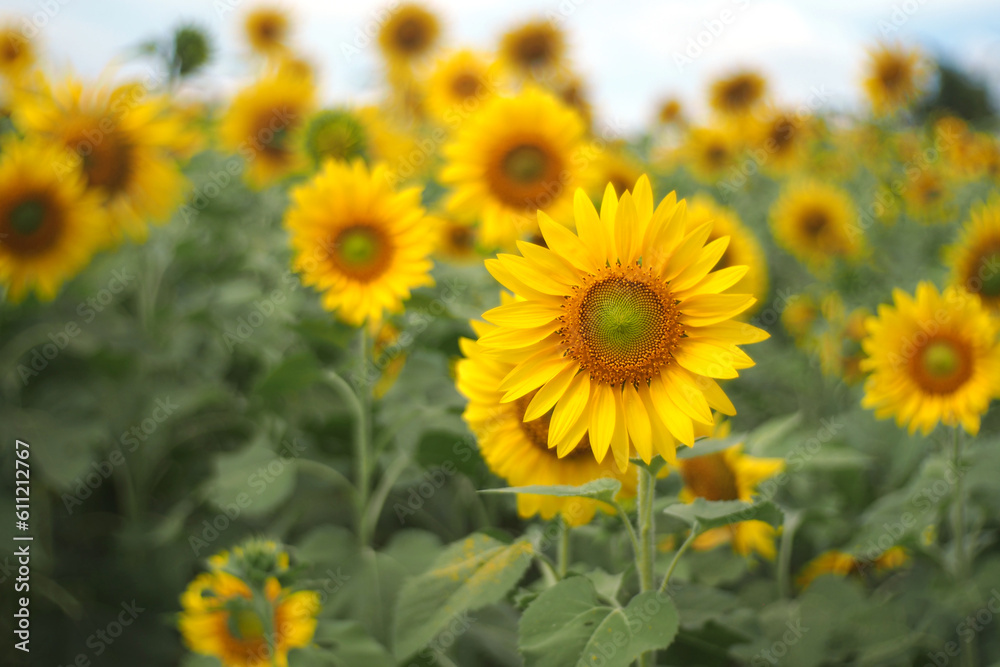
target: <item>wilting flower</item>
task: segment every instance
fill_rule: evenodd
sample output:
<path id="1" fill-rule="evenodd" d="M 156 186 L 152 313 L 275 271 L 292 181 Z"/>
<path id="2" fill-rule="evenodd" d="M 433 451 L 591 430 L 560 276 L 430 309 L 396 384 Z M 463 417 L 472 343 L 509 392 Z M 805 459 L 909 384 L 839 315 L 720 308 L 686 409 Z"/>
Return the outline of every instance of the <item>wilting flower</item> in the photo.
<path id="1" fill-rule="evenodd" d="M 958 243 L 950 249 L 950 262 L 952 269 L 952 283 L 965 291 L 979 295 L 984 305 L 991 309 L 995 314 L 1000 314 L 1000 196 L 994 195 L 986 202 L 982 202 L 972 208 L 970 220 L 966 223 Z"/>
<path id="2" fill-rule="evenodd" d="M 899 289 L 893 291 L 894 305 L 880 304 L 877 316 L 866 321 L 868 336 L 861 344 L 868 358 L 861 362 L 861 369 L 870 373 L 864 387 L 863 407 L 873 409 L 877 418 L 893 416 L 900 427 L 906 426 L 911 433 L 919 429 L 926 435 L 941 422 L 950 427 L 960 425 L 970 434 L 978 433 L 981 416 L 997 394 L 1000 381 L 1000 342 L 996 339 L 1000 325 L 983 306 L 978 297 L 954 287 L 941 292 L 928 281 L 917 286 L 915 299 Z"/>
<path id="3" fill-rule="evenodd" d="M 861 229 L 857 224 L 855 208 L 850 195 L 838 187 L 816 181 L 797 184 L 787 187 L 772 207 L 770 214 L 771 223 L 775 238 L 782 246 L 815 271 L 823 272 L 837 259 L 852 259 L 858 257 L 864 249 Z"/>
<path id="4" fill-rule="evenodd" d="M 749 267 L 741 266 L 712 271 L 727 248 L 728 237 L 705 245 L 713 226 L 708 222 L 689 232 L 686 225 L 686 205 L 671 194 L 654 211 L 652 189 L 645 175 L 619 198 L 609 184 L 599 214 L 582 189 L 575 192 L 576 235 L 540 210 L 538 220 L 547 248 L 519 241 L 520 255 L 503 254 L 485 263 L 492 276 L 522 299 L 488 311 L 483 317 L 498 326 L 479 338 L 479 345 L 500 359 L 516 359 L 517 363 L 500 386 L 506 403 L 535 392 L 523 416 L 528 423 L 552 411 L 547 439 L 561 457 L 569 454 L 586 433 L 598 462 L 611 450 L 618 468 L 625 471 L 632 448 L 647 462 L 655 451 L 672 460 L 676 441 L 694 445 L 694 422 L 713 424 L 711 407 L 730 415 L 736 411 L 714 378 L 733 378 L 754 362 L 736 345 L 764 340 L 768 334 L 750 325 L 730 321 L 754 303 L 752 295 L 721 293 L 743 278 Z"/>

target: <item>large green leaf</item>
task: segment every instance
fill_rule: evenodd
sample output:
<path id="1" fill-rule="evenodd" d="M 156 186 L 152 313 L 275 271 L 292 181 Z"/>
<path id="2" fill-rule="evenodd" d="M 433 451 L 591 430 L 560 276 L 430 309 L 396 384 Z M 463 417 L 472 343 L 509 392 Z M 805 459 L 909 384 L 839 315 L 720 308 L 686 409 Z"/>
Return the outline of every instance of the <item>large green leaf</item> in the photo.
<path id="1" fill-rule="evenodd" d="M 526 667 L 592 667 L 598 665 L 605 667 L 627 667 L 642 653 L 668 647 L 678 631 L 678 613 L 671 599 L 652 591 L 641 593 L 633 598 L 625 608 L 613 607 L 602 604 L 592 583 L 586 577 L 571 577 L 542 593 L 524 613 L 520 627 L 520 647 Z"/>
<path id="2" fill-rule="evenodd" d="M 534 485 L 519 487 L 510 487 L 480 490 L 480 493 L 503 493 L 526 494 L 566 497 L 576 497 L 591 498 L 608 503 L 613 503 L 615 497 L 622 485 L 618 480 L 606 478 L 592 481 L 580 486 L 558 485 Z"/>
<path id="3" fill-rule="evenodd" d="M 679 503 L 666 507 L 664 512 L 693 526 L 697 522 L 701 529 L 705 530 L 750 520 L 758 520 L 779 526 L 783 519 L 782 511 L 771 502 L 749 503 L 741 501 L 709 501 L 702 498 L 697 498 L 690 504 Z"/>
<path id="4" fill-rule="evenodd" d="M 401 592 L 396 617 L 396 634 L 395 651 L 398 658 L 408 657 L 427 645 L 440 632 L 456 620 L 465 622 L 464 613 L 498 601 L 520 580 L 532 560 L 532 546 L 525 540 L 519 540 L 511 544 L 505 544 L 493 538 L 477 533 L 449 546 L 436 560 L 429 571 L 408 581 Z"/>

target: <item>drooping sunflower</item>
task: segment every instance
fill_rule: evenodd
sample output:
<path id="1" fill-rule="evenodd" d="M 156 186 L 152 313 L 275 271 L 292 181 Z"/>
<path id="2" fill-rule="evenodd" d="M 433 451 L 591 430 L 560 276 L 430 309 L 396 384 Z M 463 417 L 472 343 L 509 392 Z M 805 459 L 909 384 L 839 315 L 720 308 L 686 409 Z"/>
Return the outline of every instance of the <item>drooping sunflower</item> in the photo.
<path id="1" fill-rule="evenodd" d="M 530 88 L 513 97 L 495 97 L 461 126 L 453 140 L 444 147 L 446 165 L 441 173 L 440 182 L 452 188 L 447 204 L 449 211 L 463 217 L 479 217 L 481 221 L 481 241 L 489 247 L 512 248 L 516 240 L 534 234 L 537 230 L 535 211 L 543 210 L 559 220 L 570 215 L 574 188 L 583 185 L 586 162 L 580 154 L 584 148 L 584 128 L 579 115 L 548 93 L 535 88 Z"/>
<path id="2" fill-rule="evenodd" d="M 483 317 L 498 326 L 479 338 L 479 345 L 501 359 L 517 359 L 501 385 L 506 403 L 536 392 L 524 411 L 526 422 L 552 411 L 547 443 L 566 456 L 587 433 L 595 458 L 602 462 L 610 448 L 620 470 L 626 470 L 632 446 L 642 459 L 649 462 L 655 450 L 669 460 L 673 459 L 677 440 L 692 447 L 695 422 L 712 423 L 711 407 L 730 415 L 736 410 L 714 379 L 735 377 L 754 362 L 736 345 L 767 339 L 766 332 L 731 319 L 754 304 L 753 296 L 720 294 L 746 275 L 747 266 L 710 271 L 725 251 L 728 238 L 704 245 L 712 229 L 709 223 L 686 233 L 686 205 L 671 194 L 654 210 L 650 182 L 645 175 L 619 199 L 609 184 L 599 214 L 582 188 L 574 193 L 576 235 L 540 210 L 537 218 L 547 248 L 519 241 L 520 255 L 501 254 L 485 264 L 498 281 L 524 300 L 487 311 Z"/>
<path id="3" fill-rule="evenodd" d="M 562 66 L 566 48 L 566 41 L 563 32 L 551 21 L 542 19 L 526 22 L 510 30 L 502 36 L 499 51 L 500 60 L 508 70 L 523 76 L 533 77 L 557 70 Z"/>
<path id="4" fill-rule="evenodd" d="M 101 199 L 95 192 L 87 190 L 82 174 L 75 168 L 61 170 L 59 165 L 72 164 L 75 156 L 58 144 L 43 143 L 36 139 L 21 141 L 9 138 L 0 145 L 0 283 L 6 287 L 8 301 L 19 302 L 30 289 L 42 300 L 51 300 L 65 281 L 80 271 L 89 261 L 96 250 L 107 241 L 109 227 Z"/>
<path id="5" fill-rule="evenodd" d="M 981 202 L 971 209 L 969 221 L 965 224 L 960 239 L 949 251 L 949 262 L 952 268 L 952 283 L 965 291 L 978 295 L 984 304 L 996 314 L 1000 314 L 1000 196 L 994 195 L 986 202 Z"/>
<path id="6" fill-rule="evenodd" d="M 314 636 L 320 606 L 319 593 L 311 590 L 295 590 L 282 586 L 278 578 L 287 572 L 287 552 L 276 552 L 272 542 L 251 543 L 237 548 L 243 555 L 232 557 L 224 552 L 209 559 L 209 571 L 197 576 L 181 596 L 182 611 L 178 619 L 178 626 L 187 647 L 195 653 L 216 657 L 224 667 L 288 667 L 288 654 L 290 650 L 307 646 Z M 286 564 L 283 569 L 279 563 L 282 559 Z"/>
<path id="7" fill-rule="evenodd" d="M 685 143 L 681 150 L 682 159 L 701 182 L 713 182 L 723 177 L 729 169 L 733 167 L 742 147 L 738 133 L 728 126 L 722 125 L 691 128 L 688 132 Z"/>
<path id="8" fill-rule="evenodd" d="M 464 357 L 456 366 L 457 388 L 470 401 L 462 415 L 477 439 L 480 452 L 491 470 L 512 486 L 545 485 L 564 485 L 577 486 L 602 478 L 617 479 L 622 483 L 622 496 L 635 496 L 635 475 L 625 475 L 614 466 L 610 458 L 602 462 L 595 461 L 586 435 L 581 436 L 571 447 L 561 452 L 550 447 L 548 435 L 552 416 L 551 410 L 525 422 L 525 412 L 536 394 L 532 391 L 514 401 L 503 402 L 504 392 L 501 388 L 506 376 L 513 371 L 521 355 L 515 353 L 506 359 L 496 358 L 474 341 L 461 338 L 460 344 Z M 559 513 L 569 526 L 578 526 L 590 522 L 598 508 L 608 512 L 607 505 L 591 499 L 517 494 L 518 513 L 523 519 L 537 515 L 550 520 Z M 482 322 L 472 322 L 473 329 L 480 337 L 496 328 Z M 511 304 L 515 301 L 505 295 L 502 303 Z"/>
<path id="9" fill-rule="evenodd" d="M 367 322 L 374 327 L 380 323 L 385 313 L 399 312 L 414 287 L 432 284 L 430 255 L 435 239 L 427 231 L 418 187 L 396 192 L 389 183 L 385 167 L 377 166 L 371 173 L 361 160 L 351 164 L 329 161 L 311 181 L 292 191 L 292 205 L 285 215 L 285 225 L 290 232 L 293 252 L 293 268 L 300 273 L 304 284 L 313 286 L 323 294 L 322 305 L 351 325 L 359 326 Z"/>
<path id="10" fill-rule="evenodd" d="M 273 55 L 286 49 L 290 28 L 290 21 L 288 12 L 278 6 L 260 6 L 249 12 L 244 21 L 244 34 L 251 47 L 257 52 L 264 55 Z"/>
<path id="11" fill-rule="evenodd" d="M 693 231 L 706 222 L 711 222 L 713 226 L 707 242 L 711 242 L 723 237 L 729 237 L 729 243 L 725 252 L 713 268 L 718 270 L 734 266 L 746 266 L 750 267 L 745 276 L 727 291 L 737 293 L 749 293 L 757 299 L 757 303 L 745 312 L 744 316 L 753 313 L 766 298 L 769 284 L 766 257 L 758 240 L 751 230 L 745 226 L 733 209 L 719 205 L 713 198 L 703 195 L 697 195 L 691 200 L 687 215 L 687 232 Z"/>
<path id="12" fill-rule="evenodd" d="M 35 49 L 31 42 L 13 22 L 0 27 L 0 75 L 12 80 L 18 79 L 34 65 L 36 58 Z"/>
<path id="13" fill-rule="evenodd" d="M 105 82 L 89 88 L 71 77 L 55 87 L 40 76 L 38 87 L 23 91 L 15 106 L 15 124 L 27 133 L 33 133 L 62 144 L 76 153 L 75 160 L 62 163 L 62 168 L 82 168 L 89 189 L 100 193 L 110 214 L 113 238 L 118 239 L 125 235 L 136 241 L 144 241 L 148 233 L 147 221 L 158 225 L 166 221 L 182 201 L 187 187 L 176 158 L 186 151 L 192 136 L 165 97 L 154 95 L 144 83 L 130 83 L 114 87 Z"/>
<path id="14" fill-rule="evenodd" d="M 766 80 L 756 72 L 750 71 L 741 71 L 715 81 L 711 85 L 709 94 L 711 107 L 723 116 L 737 119 L 744 118 L 764 99 L 767 88 Z"/>
<path id="15" fill-rule="evenodd" d="M 838 187 L 816 181 L 810 181 L 788 186 L 771 208 L 770 217 L 773 233 L 778 243 L 815 271 L 826 271 L 835 258 L 857 258 L 864 250 L 862 230 L 857 224 L 854 204 L 849 194 Z"/>
<path id="16" fill-rule="evenodd" d="M 739 500 L 752 503 L 759 484 L 779 473 L 784 467 L 784 459 L 752 457 L 743 453 L 743 444 L 737 444 L 722 451 L 697 457 L 678 459 L 679 469 L 684 485 L 679 496 L 680 500 L 689 503 L 700 497 L 712 501 L 724 501 Z M 697 537 L 692 545 L 695 549 L 708 550 L 730 542 L 734 551 L 745 556 L 756 553 L 771 561 L 775 556 L 775 528 L 768 523 L 751 519 L 706 531 Z M 711 436 L 719 439 L 729 437 L 731 426 L 729 422 L 718 419 Z"/>
<path id="17" fill-rule="evenodd" d="M 422 5 L 411 3 L 407 3 L 396 8 L 382 26 L 379 32 L 378 41 L 383 54 L 392 65 L 406 65 L 422 58 L 430 53 L 435 46 L 440 35 L 440 24 L 437 17 Z"/>
<path id="18" fill-rule="evenodd" d="M 498 82 L 490 62 L 486 57 L 471 50 L 461 50 L 440 61 L 428 80 L 427 89 L 427 105 L 430 112 L 439 120 L 450 126 L 456 125 L 467 115 L 476 109 L 498 91 Z"/>
<path id="19" fill-rule="evenodd" d="M 826 551 L 809 562 L 796 579 L 796 584 L 801 588 L 806 588 L 819 576 L 828 574 L 843 577 L 851 575 L 861 576 L 869 566 L 873 566 L 876 573 L 880 574 L 890 570 L 902 568 L 909 560 L 909 555 L 905 548 L 898 546 L 893 546 L 886 550 L 873 561 L 862 560 L 851 554 L 843 551 L 835 550 Z"/>
<path id="20" fill-rule="evenodd" d="M 917 287 L 915 299 L 898 288 L 893 294 L 894 305 L 881 304 L 877 316 L 866 320 L 867 336 L 861 346 L 868 357 L 861 362 L 861 369 L 871 373 L 865 382 L 862 406 L 874 410 L 878 419 L 894 416 L 899 427 L 907 426 L 911 434 L 919 428 L 926 436 L 939 422 L 949 426 L 961 426 L 973 436 L 979 431 L 980 418 L 1000 389 L 1000 341 L 996 340 L 1000 324 L 983 306 L 978 297 L 955 287 L 947 288 L 943 294 L 930 282 L 921 282 Z"/>
<path id="21" fill-rule="evenodd" d="M 864 88 L 875 113 L 880 115 L 889 114 L 906 107 L 920 94 L 928 78 L 928 67 L 921 53 L 914 49 L 906 49 L 900 45 L 878 45 L 868 51 L 869 55 L 864 82 Z"/>
<path id="22" fill-rule="evenodd" d="M 311 80 L 303 77 L 285 76 L 268 76 L 238 92 L 232 101 L 220 126 L 220 139 L 224 148 L 239 154 L 247 161 L 246 180 L 255 187 L 263 187 L 306 166 L 307 161 L 296 135 L 304 126 L 314 107 L 315 91 Z"/>

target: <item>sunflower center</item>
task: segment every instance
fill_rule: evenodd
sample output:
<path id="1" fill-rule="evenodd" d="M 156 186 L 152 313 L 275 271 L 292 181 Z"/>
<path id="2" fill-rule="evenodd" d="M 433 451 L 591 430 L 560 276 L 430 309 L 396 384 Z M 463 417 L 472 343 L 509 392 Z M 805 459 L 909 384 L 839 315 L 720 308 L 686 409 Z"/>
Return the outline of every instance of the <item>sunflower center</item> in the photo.
<path id="1" fill-rule="evenodd" d="M 470 98 L 476 96 L 480 91 L 482 87 L 480 79 L 476 75 L 466 72 L 460 74 L 453 79 L 451 87 L 455 96 L 464 99 Z"/>
<path id="2" fill-rule="evenodd" d="M 52 247 L 58 239 L 63 226 L 63 220 L 58 206 L 53 206 L 50 202 L 48 193 L 38 192 L 25 194 L 19 201 L 11 202 L 6 209 L 0 203 L 0 255 L 6 249 L 15 255 L 24 256 L 35 256 L 43 253 Z"/>
<path id="3" fill-rule="evenodd" d="M 523 36 L 518 45 L 517 50 L 520 60 L 526 65 L 530 67 L 535 67 L 544 65 L 548 63 L 552 56 L 551 41 L 546 34 L 539 31 L 529 34 Z"/>
<path id="4" fill-rule="evenodd" d="M 9 214 L 10 226 L 14 231 L 22 235 L 29 235 L 34 233 L 42 226 L 45 216 L 45 206 L 42 202 L 35 200 L 28 200 L 17 204 Z"/>
<path id="5" fill-rule="evenodd" d="M 893 58 L 882 63 L 879 73 L 879 78 L 885 87 L 891 91 L 899 87 L 904 83 L 906 76 L 906 68 L 903 63 L 897 59 Z"/>
<path id="6" fill-rule="evenodd" d="M 2 55 L 4 60 L 8 62 L 15 62 L 21 55 L 22 51 L 21 47 L 16 38 L 9 37 L 2 40 Z"/>
<path id="7" fill-rule="evenodd" d="M 243 640 L 254 640 L 262 638 L 265 633 L 265 628 L 264 623 L 259 614 L 253 610 L 244 608 L 234 612 L 231 617 L 232 621 L 232 629 L 237 637 Z"/>
<path id="8" fill-rule="evenodd" d="M 126 190 L 132 176 L 135 148 L 132 142 L 119 131 L 113 131 L 105 134 L 98 133 L 100 139 L 96 141 L 82 137 L 75 145 L 75 149 L 81 158 L 83 169 L 89 185 L 104 189 L 111 194 Z"/>
<path id="9" fill-rule="evenodd" d="M 545 152 L 537 146 L 526 144 L 515 147 L 506 153 L 503 159 L 502 169 L 509 178 L 521 184 L 526 184 L 535 182 L 545 174 L 548 163 L 548 158 Z"/>
<path id="10" fill-rule="evenodd" d="M 1000 249 L 983 255 L 980 259 L 978 275 L 985 276 L 982 280 L 982 285 L 980 291 L 981 294 L 988 297 L 1000 297 L 1000 268 Z"/>
<path id="11" fill-rule="evenodd" d="M 569 356 L 573 357 L 595 380 L 615 385 L 625 382 L 646 382 L 672 360 L 671 350 L 675 348 L 683 332 L 677 320 L 679 313 L 674 298 L 665 285 L 650 273 L 637 266 L 627 267 L 609 267 L 596 276 L 590 275 L 575 291 L 566 307 L 567 313 L 561 318 L 565 325 L 560 331 Z"/>
<path id="12" fill-rule="evenodd" d="M 753 82 L 747 79 L 739 79 L 728 86 L 724 94 L 727 106 L 733 109 L 741 109 L 749 105 L 756 97 L 755 92 L 756 87 Z"/>
<path id="13" fill-rule="evenodd" d="M 332 259 L 335 266 L 349 277 L 364 282 L 370 281 L 381 275 L 387 267 L 392 254 L 392 248 L 384 232 L 377 227 L 366 224 L 358 224 L 343 228 L 335 238 Z"/>
<path id="14" fill-rule="evenodd" d="M 396 31 L 396 35 L 397 45 L 404 51 L 411 53 L 416 53 L 422 51 L 425 47 L 428 40 L 428 32 L 423 23 L 418 18 L 406 18 L 399 25 Z"/>
<path id="15" fill-rule="evenodd" d="M 462 224 L 457 224 L 448 229 L 448 235 L 449 241 L 452 247 L 459 250 L 469 250 L 473 248 L 474 235 L 471 226 Z"/>
<path id="16" fill-rule="evenodd" d="M 706 152 L 706 157 L 709 164 L 714 167 L 720 167 L 725 161 L 727 156 L 727 152 L 725 148 L 719 145 L 711 145 Z"/>
<path id="17" fill-rule="evenodd" d="M 697 496 L 712 501 L 739 500 L 739 493 L 736 478 L 733 471 L 726 461 L 724 453 L 716 453 L 680 461 L 681 473 L 685 485 Z"/>
<path id="18" fill-rule="evenodd" d="M 523 417 L 526 412 L 527 408 L 537 391 L 533 391 L 515 401 L 515 413 L 518 418 L 521 429 L 524 435 L 533 445 L 552 456 L 557 458 L 557 450 L 548 447 L 548 435 L 552 411 L 540 417 L 528 422 L 523 421 Z M 573 458 L 584 453 L 589 459 L 592 455 L 589 436 L 586 433 L 572 451 L 562 459 Z"/>
<path id="19" fill-rule="evenodd" d="M 971 353 L 960 341 L 943 338 L 929 340 L 916 354 L 911 365 L 912 375 L 919 386 L 927 392 L 942 394 L 954 392 L 968 380 L 972 373 Z"/>
<path id="20" fill-rule="evenodd" d="M 271 19 L 262 20 L 258 27 L 259 34 L 262 39 L 269 42 L 277 40 L 283 31 L 278 21 Z"/>
<path id="21" fill-rule="evenodd" d="M 801 220 L 801 226 L 804 233 L 809 237 L 814 239 L 820 236 L 828 226 L 829 222 L 829 218 L 826 212 L 820 209 L 810 209 L 803 213 Z"/>
<path id="22" fill-rule="evenodd" d="M 794 133 L 794 126 L 789 121 L 782 119 L 773 125 L 770 138 L 775 144 L 776 150 L 780 151 L 791 145 Z"/>

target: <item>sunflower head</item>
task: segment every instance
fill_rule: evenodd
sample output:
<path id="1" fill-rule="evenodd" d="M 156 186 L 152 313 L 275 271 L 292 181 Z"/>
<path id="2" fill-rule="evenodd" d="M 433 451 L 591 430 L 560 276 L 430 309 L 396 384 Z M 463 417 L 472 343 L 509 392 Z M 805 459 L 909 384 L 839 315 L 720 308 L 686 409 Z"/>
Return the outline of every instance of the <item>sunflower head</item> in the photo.
<path id="1" fill-rule="evenodd" d="M 437 17 L 422 5 L 408 2 L 395 9 L 380 29 L 378 40 L 382 52 L 391 63 L 409 63 L 428 55 L 434 48 L 440 35 L 440 25 Z"/>
<path id="2" fill-rule="evenodd" d="M 683 106 L 680 100 L 676 98 L 670 98 L 661 102 L 656 111 L 656 116 L 658 123 L 666 125 L 680 123 L 683 119 Z"/>
<path id="3" fill-rule="evenodd" d="M 864 251 L 862 229 L 857 225 L 855 208 L 849 194 L 838 187 L 816 181 L 790 185 L 774 204 L 770 214 L 772 227 L 776 240 L 784 247 L 813 270 L 821 272 L 826 271 L 835 259 L 855 259 Z"/>
<path id="4" fill-rule="evenodd" d="M 725 125 L 694 127 L 688 131 L 685 143 L 681 150 L 682 157 L 699 180 L 703 182 L 712 182 L 722 177 L 735 163 L 741 147 L 739 134 L 735 129 Z"/>
<path id="5" fill-rule="evenodd" d="M 813 123 L 811 119 L 802 115 L 785 111 L 776 110 L 769 112 L 755 127 L 755 144 L 766 152 L 764 167 L 772 173 L 781 174 L 793 171 L 799 166 L 807 151 L 813 131 Z"/>
<path id="6" fill-rule="evenodd" d="M 868 358 L 861 362 L 861 369 L 869 373 L 861 406 L 875 410 L 877 418 L 895 416 L 898 425 L 907 427 L 911 433 L 919 429 L 926 435 L 939 423 L 951 426 L 960 425 L 972 435 L 978 432 L 980 418 L 997 392 L 1000 375 L 1000 342 L 997 338 L 999 324 L 983 306 L 979 298 L 956 288 L 949 288 L 942 294 L 931 283 L 923 282 L 917 288 L 915 299 L 901 290 L 894 291 L 894 305 L 880 305 L 877 317 L 870 318 L 866 324 L 868 336 L 861 344 Z"/>
<path id="7" fill-rule="evenodd" d="M 982 202 L 973 207 L 968 221 L 957 244 L 951 248 L 949 257 L 952 270 L 952 283 L 965 291 L 978 295 L 985 306 L 994 312 L 1000 314 L 1000 196 L 995 195 L 986 202 Z"/>
<path id="8" fill-rule="evenodd" d="M 892 113 L 906 107 L 920 94 L 928 79 L 928 67 L 920 51 L 906 49 L 899 45 L 880 45 L 869 50 L 869 56 L 864 83 L 864 88 L 875 113 L 880 115 Z"/>
<path id="9" fill-rule="evenodd" d="M 558 69 L 561 65 L 566 50 L 565 35 L 549 20 L 536 20 L 524 23 L 512 29 L 503 35 L 500 46 L 500 59 L 512 71 L 525 76 L 533 76 Z"/>
<path id="10" fill-rule="evenodd" d="M 304 135 L 305 149 L 315 166 L 319 166 L 328 159 L 350 162 L 358 158 L 365 159 L 368 141 L 366 131 L 360 119 L 347 109 L 322 110 L 310 120 Z"/>
<path id="11" fill-rule="evenodd" d="M 498 86 L 493 68 L 487 58 L 470 50 L 461 50 L 438 62 L 428 81 L 427 88 L 427 103 L 430 111 L 439 119 L 451 124 L 458 118 L 476 109 L 497 91 Z"/>
<path id="12" fill-rule="evenodd" d="M 767 88 L 765 79 L 757 73 L 752 71 L 741 71 L 713 82 L 710 89 L 710 103 L 713 109 L 724 116 L 739 118 L 745 117 L 763 100 Z"/>
<path id="13" fill-rule="evenodd" d="M 198 26 L 192 25 L 178 27 L 174 34 L 173 57 L 173 68 L 180 76 L 187 76 L 202 68 L 209 60 L 212 54 L 212 49 L 206 32 Z"/>
<path id="14" fill-rule="evenodd" d="M 477 248 L 478 242 L 478 231 L 476 225 L 471 221 L 457 218 L 448 215 L 444 215 L 436 219 L 436 226 L 438 234 L 438 243 L 436 247 L 436 255 L 452 263 L 463 264 L 482 260 Z"/>
<path id="15" fill-rule="evenodd" d="M 0 26 L 0 75 L 13 79 L 21 76 L 34 65 L 36 58 L 35 49 L 31 42 L 15 24 L 12 23 Z"/>
<path id="16" fill-rule="evenodd" d="M 256 52 L 266 55 L 271 55 L 286 50 L 289 36 L 291 23 L 288 13 L 281 8 L 274 6 L 262 6 L 256 8 L 247 14 L 244 23 L 244 33 L 249 44 Z"/>

